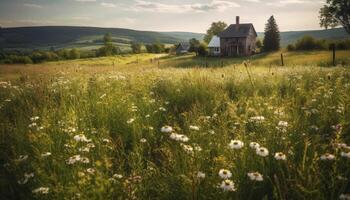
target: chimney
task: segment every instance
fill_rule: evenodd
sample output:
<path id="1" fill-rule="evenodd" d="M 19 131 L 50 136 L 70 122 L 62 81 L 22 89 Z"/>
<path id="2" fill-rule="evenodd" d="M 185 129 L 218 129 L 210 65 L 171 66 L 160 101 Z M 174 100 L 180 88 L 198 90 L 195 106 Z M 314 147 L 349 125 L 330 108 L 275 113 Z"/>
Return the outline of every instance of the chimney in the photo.
<path id="1" fill-rule="evenodd" d="M 236 31 L 238 31 L 239 30 L 240 18 L 239 16 L 236 16 Z"/>

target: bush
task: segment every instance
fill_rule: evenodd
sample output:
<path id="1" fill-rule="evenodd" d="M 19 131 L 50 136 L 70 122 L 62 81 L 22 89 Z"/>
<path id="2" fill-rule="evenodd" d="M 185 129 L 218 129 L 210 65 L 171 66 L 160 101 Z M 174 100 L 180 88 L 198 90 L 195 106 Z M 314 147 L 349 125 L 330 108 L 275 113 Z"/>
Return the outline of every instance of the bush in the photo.
<path id="1" fill-rule="evenodd" d="M 80 54 L 79 50 L 78 50 L 74 48 L 75 49 L 72 49 L 69 53 L 69 59 L 79 59 L 80 58 Z"/>
<path id="2" fill-rule="evenodd" d="M 336 49 L 342 50 L 346 50 L 350 49 L 350 40 L 342 40 L 337 42 L 336 43 Z"/>
<path id="3" fill-rule="evenodd" d="M 287 50 L 290 51 L 294 51 L 295 50 L 295 46 L 293 44 L 289 44 L 287 47 Z"/>
<path id="4" fill-rule="evenodd" d="M 298 50 L 326 50 L 328 47 L 327 42 L 324 40 L 319 40 L 312 38 L 314 37 L 308 36 L 304 36 L 304 37 L 298 40 L 295 44 L 295 49 Z"/>
<path id="5" fill-rule="evenodd" d="M 100 48 L 97 53 L 97 56 L 109 56 L 116 55 L 120 53 L 120 49 L 117 47 L 111 44 L 107 44 L 109 45 L 106 45 Z"/>
<path id="6" fill-rule="evenodd" d="M 206 56 L 208 52 L 207 47 L 208 46 L 204 43 L 201 43 L 198 48 L 198 55 L 201 56 Z"/>
<path id="7" fill-rule="evenodd" d="M 139 53 L 141 53 L 142 44 L 140 43 L 133 42 L 131 45 L 132 52 L 136 54 Z"/>
<path id="8" fill-rule="evenodd" d="M 2 63 L 9 64 L 32 64 L 33 62 L 30 57 L 26 56 L 8 55 L 10 56 L 4 56 L 3 60 L 2 58 Z"/>

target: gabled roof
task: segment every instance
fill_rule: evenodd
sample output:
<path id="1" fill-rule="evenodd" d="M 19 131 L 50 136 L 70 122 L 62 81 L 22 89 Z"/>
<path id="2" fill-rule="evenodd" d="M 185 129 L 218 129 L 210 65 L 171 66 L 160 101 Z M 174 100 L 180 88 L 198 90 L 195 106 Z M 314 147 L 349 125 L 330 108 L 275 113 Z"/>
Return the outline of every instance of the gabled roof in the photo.
<path id="1" fill-rule="evenodd" d="M 238 26 L 238 30 L 236 29 L 237 25 L 236 24 L 232 24 L 222 32 L 217 35 L 222 38 L 235 37 L 247 37 L 251 28 L 253 29 L 255 35 L 257 36 L 256 32 L 254 28 L 253 24 L 249 23 L 247 24 L 239 24 Z"/>
<path id="2" fill-rule="evenodd" d="M 220 38 L 217 36 L 213 36 L 209 44 L 208 43 L 208 47 L 220 47 Z"/>
<path id="3" fill-rule="evenodd" d="M 179 43 L 179 45 L 177 47 L 178 50 L 179 48 L 183 50 L 188 50 L 190 48 L 190 44 L 188 43 Z"/>

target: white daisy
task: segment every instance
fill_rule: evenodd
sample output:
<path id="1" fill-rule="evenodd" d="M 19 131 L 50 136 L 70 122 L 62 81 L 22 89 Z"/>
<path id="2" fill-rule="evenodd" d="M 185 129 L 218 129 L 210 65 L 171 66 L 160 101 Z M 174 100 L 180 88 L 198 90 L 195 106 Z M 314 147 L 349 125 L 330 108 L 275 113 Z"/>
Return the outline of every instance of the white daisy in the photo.
<path id="1" fill-rule="evenodd" d="M 232 175 L 232 173 L 228 170 L 224 169 L 220 169 L 219 174 L 220 177 L 224 179 L 227 179 L 231 177 Z"/>
<path id="2" fill-rule="evenodd" d="M 47 153 L 43 153 L 42 152 L 41 157 L 47 157 L 51 155 L 51 152 L 45 152 Z"/>
<path id="3" fill-rule="evenodd" d="M 251 146 L 249 147 L 255 150 L 261 146 L 256 142 L 250 142 L 249 146 Z"/>
<path id="4" fill-rule="evenodd" d="M 350 152 L 341 152 L 341 156 L 346 158 L 350 158 Z"/>
<path id="5" fill-rule="evenodd" d="M 130 124 L 134 122 L 135 120 L 136 119 L 132 118 L 128 120 L 127 119 L 127 124 Z"/>
<path id="6" fill-rule="evenodd" d="M 278 124 L 278 126 L 283 127 L 288 127 L 288 122 L 284 121 L 279 121 Z"/>
<path id="7" fill-rule="evenodd" d="M 142 143 L 146 143 L 148 141 L 144 138 L 141 138 L 140 141 Z"/>
<path id="8" fill-rule="evenodd" d="M 236 191 L 236 189 L 234 185 L 234 182 L 230 180 L 223 180 L 220 186 L 224 191 Z"/>
<path id="9" fill-rule="evenodd" d="M 244 144 L 242 141 L 238 140 L 231 140 L 229 144 L 229 147 L 232 149 L 239 149 L 243 148 Z"/>
<path id="10" fill-rule="evenodd" d="M 164 133 L 169 133 L 173 132 L 173 128 L 170 126 L 164 126 L 161 128 L 161 132 Z"/>
<path id="11" fill-rule="evenodd" d="M 276 152 L 274 158 L 277 160 L 286 160 L 286 155 L 281 152 L 277 152 L 277 154 Z"/>
<path id="12" fill-rule="evenodd" d="M 94 174 L 95 173 L 95 169 L 91 168 L 88 168 L 86 171 L 90 174 Z"/>
<path id="13" fill-rule="evenodd" d="M 124 177 L 120 174 L 115 174 L 114 173 L 113 178 L 118 179 L 120 179 Z"/>
<path id="14" fill-rule="evenodd" d="M 198 171 L 197 174 L 197 178 L 204 179 L 206 175 L 206 174 L 200 171 Z"/>
<path id="15" fill-rule="evenodd" d="M 47 187 L 40 187 L 35 189 L 31 192 L 34 193 L 48 194 L 49 192 L 49 188 Z"/>
<path id="16" fill-rule="evenodd" d="M 265 119 L 265 117 L 263 116 L 253 116 L 255 117 L 250 117 L 250 121 L 253 121 L 259 123 L 263 122 Z"/>
<path id="17" fill-rule="evenodd" d="M 250 180 L 255 181 L 263 181 L 263 176 L 258 172 L 252 172 L 247 174 L 250 179 Z"/>
<path id="18" fill-rule="evenodd" d="M 335 156 L 334 155 L 329 153 L 324 153 L 326 154 L 321 155 L 320 159 L 323 160 L 334 160 L 335 158 Z"/>
<path id="19" fill-rule="evenodd" d="M 87 139 L 85 135 L 83 134 L 78 134 L 80 135 L 76 135 L 72 138 L 77 142 L 91 142 L 91 139 Z"/>
<path id="20" fill-rule="evenodd" d="M 189 128 L 190 130 L 199 131 L 199 127 L 198 126 L 190 125 Z"/>
<path id="21" fill-rule="evenodd" d="M 268 149 L 263 147 L 260 147 L 256 149 L 256 154 L 260 156 L 265 157 L 269 155 L 269 153 Z"/>

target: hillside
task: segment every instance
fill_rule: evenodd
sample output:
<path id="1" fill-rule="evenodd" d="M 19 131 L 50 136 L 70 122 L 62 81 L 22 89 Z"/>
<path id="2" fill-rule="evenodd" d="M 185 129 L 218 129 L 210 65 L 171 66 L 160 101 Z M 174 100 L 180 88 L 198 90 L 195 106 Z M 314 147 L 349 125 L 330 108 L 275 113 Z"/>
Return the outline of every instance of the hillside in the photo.
<path id="1" fill-rule="evenodd" d="M 322 30 L 302 31 L 295 31 L 281 32 L 281 46 L 284 47 L 288 45 L 289 44 L 293 43 L 303 36 L 308 35 L 318 39 L 328 39 L 332 40 L 343 39 L 349 39 L 350 37 L 343 28 L 336 28 L 334 29 Z M 259 38 L 263 38 L 265 33 L 259 32 L 258 35 Z"/>
<path id="2" fill-rule="evenodd" d="M 183 41 L 187 41 L 192 38 L 202 39 L 205 34 L 188 32 L 163 32 L 141 31 L 128 29 L 114 28 L 81 27 L 57 26 L 44 26 L 42 27 L 32 27 L 4 28 L 0 29 L 0 49 L 10 50 L 8 49 L 19 50 L 26 50 L 41 49 L 46 50 L 52 48 L 58 49 L 63 48 L 67 48 L 96 49 L 102 45 L 102 38 L 105 33 L 111 33 L 115 44 L 122 48 L 129 48 L 131 42 L 134 41 L 145 43 L 160 42 L 168 44 L 174 44 Z M 321 39 L 340 39 L 349 38 L 349 35 L 341 28 L 336 28 L 338 29 L 307 31 L 301 31 L 281 32 L 281 46 L 285 46 L 296 41 L 298 39 L 305 35 L 309 35 Z M 263 33 L 258 33 L 259 37 L 263 38 Z"/>
<path id="3" fill-rule="evenodd" d="M 151 43 L 157 41 L 164 43 L 173 44 L 183 40 L 181 37 L 174 37 L 170 34 L 168 35 L 163 33 L 147 31 L 141 31 L 117 28 L 106 28 L 84 27 L 71 27 L 61 26 L 63 27 L 55 26 L 49 27 L 31 27 L 9 28 L 4 28 L 0 30 L 0 48 L 16 48 L 33 49 L 37 48 L 42 49 L 53 47 L 58 48 L 63 48 L 72 46 L 81 48 L 99 46 L 102 42 L 102 38 L 105 33 L 111 33 L 115 43 L 120 45 L 129 44 L 133 41 L 147 43 Z"/>

